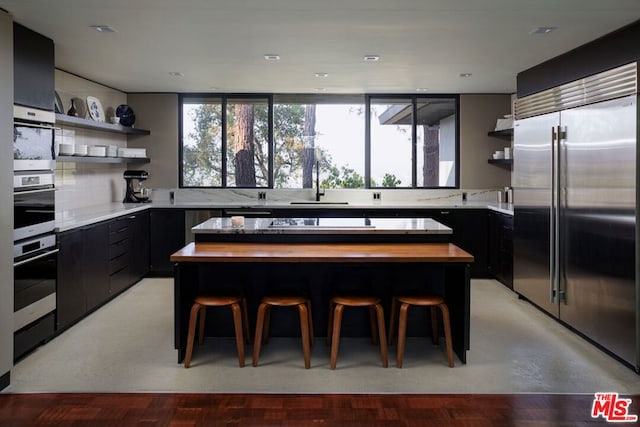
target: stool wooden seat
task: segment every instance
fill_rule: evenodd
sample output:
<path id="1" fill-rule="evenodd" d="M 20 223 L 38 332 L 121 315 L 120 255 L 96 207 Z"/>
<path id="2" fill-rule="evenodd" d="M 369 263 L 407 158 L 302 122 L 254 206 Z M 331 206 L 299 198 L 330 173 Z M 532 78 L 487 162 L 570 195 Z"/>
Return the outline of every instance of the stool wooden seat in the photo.
<path id="1" fill-rule="evenodd" d="M 310 368 L 310 348 L 314 343 L 314 338 L 313 325 L 310 300 L 302 296 L 264 296 L 258 308 L 253 353 L 253 367 L 257 366 L 262 344 L 267 344 L 270 324 L 270 312 L 272 306 L 290 307 L 294 306 L 298 308 L 305 366 L 306 370 Z"/>
<path id="2" fill-rule="evenodd" d="M 245 297 L 240 296 L 199 296 L 194 299 L 194 303 L 191 309 L 189 323 L 186 352 L 184 363 L 185 368 L 189 368 L 192 356 L 198 314 L 200 317 L 198 344 L 203 344 L 204 336 L 206 313 L 206 307 L 217 307 L 230 306 L 232 311 L 239 364 L 241 368 L 245 365 L 244 340 L 249 340 L 249 326 L 247 309 Z"/>
<path id="3" fill-rule="evenodd" d="M 439 308 L 442 313 L 444 334 L 449 366 L 454 368 L 454 362 L 451 338 L 451 333 L 449 311 L 444 298 L 439 296 L 428 295 L 426 296 L 395 296 L 392 300 L 392 304 L 389 331 L 389 345 L 393 345 L 394 325 L 398 307 L 400 303 L 399 316 L 397 358 L 397 367 L 402 369 L 406 338 L 407 316 L 408 310 L 411 305 L 418 306 L 425 306 L 430 307 L 431 314 L 432 338 L 432 342 L 437 345 L 438 341 L 437 318 L 436 308 Z"/>
<path id="4" fill-rule="evenodd" d="M 379 298 L 370 296 L 335 296 L 330 300 L 328 330 L 327 335 L 327 343 L 331 345 L 331 359 L 330 364 L 332 369 L 336 368 L 342 318 L 342 314 L 345 306 L 356 307 L 369 307 L 370 311 L 370 320 L 372 337 L 372 341 L 375 345 L 379 342 L 383 367 L 388 367 L 387 344 L 384 321 L 384 312 Z"/>

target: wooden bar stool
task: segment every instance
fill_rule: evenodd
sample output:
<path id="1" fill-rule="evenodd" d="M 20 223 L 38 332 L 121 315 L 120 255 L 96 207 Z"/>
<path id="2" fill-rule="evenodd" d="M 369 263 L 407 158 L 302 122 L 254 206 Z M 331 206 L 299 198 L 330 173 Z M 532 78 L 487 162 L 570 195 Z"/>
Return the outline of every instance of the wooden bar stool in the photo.
<path id="1" fill-rule="evenodd" d="M 232 311 L 233 317 L 237 350 L 240 368 L 245 365 L 244 340 L 249 344 L 249 326 L 246 302 L 245 298 L 241 296 L 200 296 L 195 298 L 190 314 L 187 342 L 186 353 L 184 361 L 185 368 L 189 368 L 192 356 L 196 326 L 198 315 L 200 315 L 199 333 L 198 342 L 201 346 L 203 342 L 207 307 L 217 307 L 230 306 Z"/>
<path id="2" fill-rule="evenodd" d="M 438 341 L 437 318 L 436 308 L 440 308 L 442 315 L 448 361 L 450 367 L 454 367 L 454 362 L 451 338 L 451 333 L 449 311 L 443 297 L 437 296 L 397 296 L 392 299 L 392 304 L 389 331 L 389 345 L 393 345 L 394 325 L 397 312 L 397 306 L 400 302 L 398 334 L 397 361 L 397 367 L 402 369 L 406 338 L 407 316 L 408 310 L 411 305 L 430 307 L 431 314 L 432 336 L 432 342 L 437 345 Z"/>
<path id="3" fill-rule="evenodd" d="M 253 366 L 257 367 L 262 343 L 267 345 L 270 322 L 271 306 L 291 307 L 294 306 L 298 308 L 302 341 L 302 345 L 306 370 L 310 368 L 310 348 L 314 343 L 314 338 L 313 325 L 310 300 L 308 298 L 299 296 L 264 296 L 258 308 L 253 353 Z"/>
<path id="4" fill-rule="evenodd" d="M 385 330 L 383 309 L 379 298 L 366 296 L 335 296 L 330 301 L 327 341 L 331 346 L 331 356 L 330 365 L 332 370 L 336 368 L 342 318 L 342 314 L 345 306 L 354 307 L 369 307 L 372 338 L 374 344 L 379 342 L 383 367 L 388 367 L 387 344 Z"/>

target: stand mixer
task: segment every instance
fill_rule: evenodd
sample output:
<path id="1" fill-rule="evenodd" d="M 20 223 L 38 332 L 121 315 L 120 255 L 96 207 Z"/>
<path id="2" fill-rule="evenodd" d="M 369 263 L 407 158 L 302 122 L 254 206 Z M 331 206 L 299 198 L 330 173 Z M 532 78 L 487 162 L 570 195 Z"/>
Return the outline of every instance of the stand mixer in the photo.
<path id="1" fill-rule="evenodd" d="M 126 170 L 123 175 L 126 182 L 126 194 L 123 203 L 143 203 L 150 202 L 149 197 L 151 191 L 140 183 L 148 178 L 148 172 L 143 170 Z"/>

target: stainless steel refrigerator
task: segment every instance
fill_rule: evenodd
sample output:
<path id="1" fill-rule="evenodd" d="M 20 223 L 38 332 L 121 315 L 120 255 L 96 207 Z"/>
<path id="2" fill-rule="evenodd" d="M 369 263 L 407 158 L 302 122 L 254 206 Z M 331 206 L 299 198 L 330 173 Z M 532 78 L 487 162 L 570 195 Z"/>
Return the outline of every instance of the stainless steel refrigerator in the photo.
<path id="1" fill-rule="evenodd" d="M 637 220 L 637 154 L 638 120 L 637 63 L 628 65 L 517 100 L 514 128 L 514 290 L 523 297 L 610 352 L 638 372 L 639 321 Z"/>

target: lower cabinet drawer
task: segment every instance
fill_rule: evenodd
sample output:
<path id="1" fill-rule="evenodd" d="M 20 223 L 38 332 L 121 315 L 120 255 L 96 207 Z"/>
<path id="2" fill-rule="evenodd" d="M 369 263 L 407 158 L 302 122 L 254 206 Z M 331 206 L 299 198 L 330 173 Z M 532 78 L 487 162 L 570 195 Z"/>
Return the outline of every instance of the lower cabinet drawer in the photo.
<path id="1" fill-rule="evenodd" d="M 16 360 L 48 339 L 52 337 L 55 331 L 55 316 L 53 312 L 15 332 L 14 337 L 14 360 Z"/>
<path id="2" fill-rule="evenodd" d="M 110 275 L 109 290 L 111 294 L 115 294 L 128 287 L 131 283 L 131 274 L 130 269 L 127 265 L 124 268 Z"/>
<path id="3" fill-rule="evenodd" d="M 128 266 L 129 257 L 128 257 L 126 253 L 109 260 L 109 265 L 109 269 L 108 267 L 109 274 L 113 274 L 123 269 Z"/>

